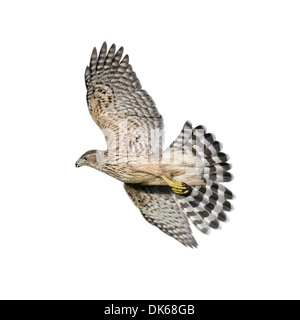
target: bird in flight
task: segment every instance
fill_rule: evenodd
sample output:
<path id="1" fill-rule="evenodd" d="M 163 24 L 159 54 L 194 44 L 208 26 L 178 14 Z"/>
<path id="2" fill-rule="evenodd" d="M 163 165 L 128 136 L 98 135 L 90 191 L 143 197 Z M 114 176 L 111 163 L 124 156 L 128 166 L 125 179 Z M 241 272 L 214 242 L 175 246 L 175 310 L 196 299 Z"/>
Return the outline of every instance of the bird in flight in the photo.
<path id="1" fill-rule="evenodd" d="M 211 228 L 218 229 L 221 221 L 227 221 L 226 211 L 231 211 L 232 192 L 220 183 L 231 181 L 232 175 L 228 172 L 232 166 L 227 163 L 229 157 L 221 151 L 222 145 L 213 134 L 207 132 L 204 126 L 193 127 L 189 120 L 185 123 L 180 133 L 167 149 L 163 150 L 164 126 L 162 117 L 158 111 L 152 98 L 142 87 L 129 61 L 128 55 L 123 56 L 123 47 L 117 50 L 114 43 L 107 51 L 107 44 L 104 42 L 98 55 L 95 47 L 92 53 L 90 63 L 85 72 L 85 80 L 87 91 L 87 102 L 89 111 L 93 119 L 103 132 L 107 145 L 107 151 L 91 150 L 83 154 L 76 162 L 76 167 L 88 166 L 103 172 L 123 182 L 125 190 L 133 202 L 140 210 L 146 220 L 184 245 L 191 247 L 197 247 L 197 243 L 192 234 L 189 221 L 201 232 L 208 234 Z"/>

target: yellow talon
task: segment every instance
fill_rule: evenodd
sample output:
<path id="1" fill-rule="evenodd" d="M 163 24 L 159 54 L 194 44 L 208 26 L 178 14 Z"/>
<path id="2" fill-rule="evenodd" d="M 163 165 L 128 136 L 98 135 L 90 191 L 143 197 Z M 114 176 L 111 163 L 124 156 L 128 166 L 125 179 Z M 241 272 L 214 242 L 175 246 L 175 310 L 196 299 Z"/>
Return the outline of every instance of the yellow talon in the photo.
<path id="1" fill-rule="evenodd" d="M 189 190 L 188 189 L 184 190 L 173 188 L 171 188 L 172 191 L 177 194 L 185 194 L 189 193 Z"/>
<path id="2" fill-rule="evenodd" d="M 173 190 L 173 188 L 175 189 L 184 190 L 186 189 L 186 185 L 185 187 L 182 182 L 179 182 L 171 180 L 164 176 L 161 176 Z"/>
<path id="3" fill-rule="evenodd" d="M 170 186 L 173 193 L 183 195 L 188 195 L 192 191 L 191 187 L 190 187 L 186 184 L 181 182 L 173 181 L 164 176 L 161 176 L 168 184 Z"/>

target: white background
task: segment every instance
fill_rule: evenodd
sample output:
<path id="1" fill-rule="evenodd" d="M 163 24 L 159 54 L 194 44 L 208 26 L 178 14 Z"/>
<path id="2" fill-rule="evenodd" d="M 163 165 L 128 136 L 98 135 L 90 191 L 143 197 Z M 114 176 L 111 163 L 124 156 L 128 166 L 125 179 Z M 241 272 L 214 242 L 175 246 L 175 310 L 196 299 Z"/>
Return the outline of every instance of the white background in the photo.
<path id="1" fill-rule="evenodd" d="M 300 53 L 300 1 L 114 1 L 2 1 L 0 7 L 1 48 L 0 71 L 1 188 L 0 219 L 0 299 L 300 299 L 299 254 L 299 163 Z M 88 149 L 105 149 L 105 141 L 100 131 L 91 119 L 86 106 L 83 75 L 93 47 L 100 47 L 103 41 L 124 47 L 143 86 L 152 96 L 165 119 L 166 145 L 178 134 L 185 120 L 192 120 L 194 125 L 203 124 L 223 142 L 225 152 L 230 155 L 235 179 L 229 186 L 237 196 L 230 222 L 207 237 L 194 230 L 199 249 L 187 249 L 146 222 L 126 194 L 120 182 L 89 168 L 74 169 L 75 160 Z"/>

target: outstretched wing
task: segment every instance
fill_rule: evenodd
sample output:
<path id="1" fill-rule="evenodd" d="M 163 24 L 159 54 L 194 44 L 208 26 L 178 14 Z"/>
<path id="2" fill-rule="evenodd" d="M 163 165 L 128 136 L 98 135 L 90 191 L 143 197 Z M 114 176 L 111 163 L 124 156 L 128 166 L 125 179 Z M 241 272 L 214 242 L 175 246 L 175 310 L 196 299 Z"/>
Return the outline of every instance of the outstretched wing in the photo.
<path id="1" fill-rule="evenodd" d="M 117 52 L 114 43 L 107 52 L 107 44 L 104 42 L 98 55 L 95 47 L 91 55 L 90 66 L 86 67 L 85 78 L 87 90 L 87 101 L 89 110 L 93 119 L 101 129 L 105 136 L 110 154 L 127 154 L 137 156 L 161 156 L 163 139 L 163 119 L 155 106 L 155 103 L 147 92 L 143 90 L 139 81 L 129 62 L 128 54 L 122 60 L 123 50 L 122 46 Z"/>
<path id="2" fill-rule="evenodd" d="M 131 199 L 140 210 L 145 219 L 152 224 L 157 227 L 165 233 L 174 238 L 186 246 L 197 247 L 197 243 L 192 234 L 187 217 L 176 203 L 172 195 L 168 186 L 146 186 L 131 184 L 124 184 L 124 188 Z"/>

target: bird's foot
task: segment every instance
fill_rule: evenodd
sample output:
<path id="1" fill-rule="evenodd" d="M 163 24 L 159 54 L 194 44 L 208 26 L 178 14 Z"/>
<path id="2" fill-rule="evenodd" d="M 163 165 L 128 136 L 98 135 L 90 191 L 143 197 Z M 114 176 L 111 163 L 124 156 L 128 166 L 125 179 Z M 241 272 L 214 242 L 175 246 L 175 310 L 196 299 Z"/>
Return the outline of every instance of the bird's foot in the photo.
<path id="1" fill-rule="evenodd" d="M 170 187 L 173 193 L 182 195 L 186 195 L 187 196 L 191 194 L 192 190 L 192 188 L 185 183 L 183 182 L 179 182 L 171 180 L 164 176 L 161 176 L 167 183 Z"/>
<path id="2" fill-rule="evenodd" d="M 182 195 L 189 196 L 191 194 L 192 190 L 192 188 L 190 186 L 183 182 L 179 182 L 180 184 L 180 186 L 178 187 L 171 187 L 171 189 L 173 193 Z"/>

